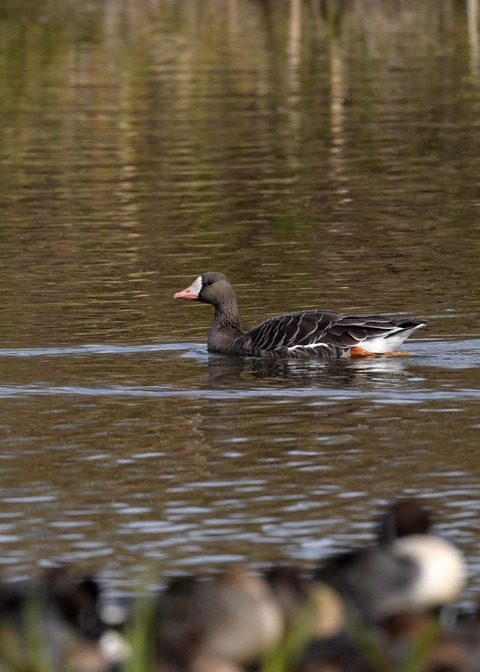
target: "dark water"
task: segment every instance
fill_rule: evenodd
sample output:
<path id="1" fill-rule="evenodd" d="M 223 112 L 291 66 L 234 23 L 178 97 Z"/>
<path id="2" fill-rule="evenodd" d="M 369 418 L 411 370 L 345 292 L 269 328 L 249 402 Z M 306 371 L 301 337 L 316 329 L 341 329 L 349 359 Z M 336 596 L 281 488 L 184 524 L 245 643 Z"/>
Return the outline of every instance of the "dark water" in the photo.
<path id="1" fill-rule="evenodd" d="M 370 2 L 368 14 L 355 0 L 333 6 L 337 11 L 323 15 L 321 3 L 199 0 L 182 2 L 155 0 L 32 3 L 3 1 L 0 11 L 0 187 L 1 223 L 0 396 L 0 535 L 4 576 L 16 578 L 36 574 L 39 565 L 58 558 L 83 561 L 100 569 L 116 590 L 128 590 L 145 571 L 156 576 L 248 558 L 255 565 L 287 557 L 307 566 L 335 550 L 372 539 L 372 520 L 386 501 L 405 493 L 423 496 L 438 510 L 439 529 L 459 544 L 470 560 L 471 594 L 480 592 L 480 464 L 478 458 L 480 419 L 480 354 L 478 270 L 480 266 L 480 74 L 476 2 Z M 237 288 L 245 326 L 280 312 L 323 306 L 347 311 L 410 314 L 426 319 L 430 325 L 409 342 L 409 357 L 330 362 L 238 360 L 207 354 L 206 339 L 212 313 L 206 306 L 173 302 L 172 296 L 205 270 L 225 271 Z"/>

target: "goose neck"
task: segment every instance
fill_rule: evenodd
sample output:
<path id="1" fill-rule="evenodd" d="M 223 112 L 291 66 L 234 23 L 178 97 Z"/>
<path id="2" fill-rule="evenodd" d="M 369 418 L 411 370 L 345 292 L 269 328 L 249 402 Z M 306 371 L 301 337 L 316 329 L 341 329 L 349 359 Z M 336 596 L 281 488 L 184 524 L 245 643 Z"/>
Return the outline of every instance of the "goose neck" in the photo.
<path id="1" fill-rule="evenodd" d="M 237 304 L 234 301 L 215 306 L 214 325 L 214 329 L 221 330 L 226 328 L 238 331 L 239 333 L 243 333 Z"/>

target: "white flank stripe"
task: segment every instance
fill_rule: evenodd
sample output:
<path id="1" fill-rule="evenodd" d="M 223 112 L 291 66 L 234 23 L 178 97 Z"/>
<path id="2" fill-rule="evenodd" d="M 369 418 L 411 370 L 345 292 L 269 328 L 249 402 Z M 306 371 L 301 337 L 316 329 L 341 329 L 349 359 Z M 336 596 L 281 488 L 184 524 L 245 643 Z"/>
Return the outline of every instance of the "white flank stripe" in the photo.
<path id="1" fill-rule="evenodd" d="M 302 345 L 300 344 L 292 346 L 287 347 L 287 350 L 291 351 L 300 348 L 304 349 L 309 348 L 324 347 L 328 348 L 329 347 L 327 344 L 321 343 L 314 343 L 312 344 Z"/>

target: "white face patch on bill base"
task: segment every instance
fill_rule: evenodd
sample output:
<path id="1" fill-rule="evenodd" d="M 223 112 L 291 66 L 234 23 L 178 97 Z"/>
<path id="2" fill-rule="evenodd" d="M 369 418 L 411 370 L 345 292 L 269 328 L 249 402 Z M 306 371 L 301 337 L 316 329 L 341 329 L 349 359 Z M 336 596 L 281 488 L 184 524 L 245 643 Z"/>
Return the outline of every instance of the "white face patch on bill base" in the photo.
<path id="1" fill-rule="evenodd" d="M 203 283 L 202 276 L 198 276 L 197 278 L 192 284 L 190 288 L 198 295 L 199 295 L 203 286 Z"/>

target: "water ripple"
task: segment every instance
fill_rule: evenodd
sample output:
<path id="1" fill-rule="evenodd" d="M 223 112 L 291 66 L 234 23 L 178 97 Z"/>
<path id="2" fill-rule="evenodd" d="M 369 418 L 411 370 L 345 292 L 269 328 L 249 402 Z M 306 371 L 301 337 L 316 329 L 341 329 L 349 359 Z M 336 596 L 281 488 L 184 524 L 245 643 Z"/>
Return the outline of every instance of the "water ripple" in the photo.
<path id="1" fill-rule="evenodd" d="M 105 387 L 53 386 L 38 384 L 29 384 L 25 385 L 0 386 L 0 398 L 47 396 L 66 396 L 64 395 L 99 397 L 128 397 L 187 398 L 198 397 L 209 400 L 235 400 L 267 398 L 291 399 L 312 398 L 311 405 L 315 405 L 315 398 L 322 399 L 321 403 L 342 401 L 360 398 L 373 400 L 381 404 L 414 404 L 429 401 L 475 400 L 480 398 L 480 390 L 473 388 L 437 390 L 425 389 L 393 391 L 372 391 L 310 387 L 298 388 L 263 388 L 212 390 L 179 389 L 166 385 L 139 386 L 115 385 Z"/>
<path id="2" fill-rule="evenodd" d="M 188 350 L 192 348 L 198 347 L 198 344 L 188 343 L 164 343 L 160 344 L 123 345 L 105 344 L 87 344 L 76 346 L 64 346 L 41 348 L 24 348 L 18 349 L 14 348 L 0 349 L 0 357 L 16 357 L 21 358 L 63 356 L 61 357 L 101 355 L 133 355 L 151 352 L 166 352 L 182 350 Z"/>

